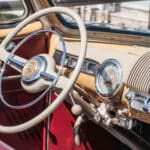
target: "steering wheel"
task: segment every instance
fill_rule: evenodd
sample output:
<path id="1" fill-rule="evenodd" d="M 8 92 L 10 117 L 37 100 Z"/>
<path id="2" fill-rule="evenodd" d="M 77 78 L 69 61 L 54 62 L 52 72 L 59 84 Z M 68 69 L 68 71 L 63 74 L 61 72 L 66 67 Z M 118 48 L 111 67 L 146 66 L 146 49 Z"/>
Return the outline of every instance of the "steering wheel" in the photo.
<path id="1" fill-rule="evenodd" d="M 4 104 L 6 102 L 5 101 L 2 94 L 2 80 L 4 71 L 6 67 L 7 64 L 21 73 L 21 84 L 23 88 L 27 91 L 31 93 L 36 93 L 42 90 L 44 90 L 44 91 L 39 98 L 40 98 L 50 90 L 51 90 L 51 87 L 55 85 L 56 88 L 62 88 L 62 91 L 54 101 L 44 110 L 39 114 L 33 118 L 23 123 L 17 125 L 9 126 L 0 125 L 0 133 L 15 133 L 23 131 L 28 129 L 34 126 L 42 121 L 52 113 L 61 103 L 65 98 L 75 82 L 80 72 L 86 53 L 87 39 L 86 30 L 84 24 L 78 15 L 71 10 L 67 8 L 63 7 L 54 7 L 50 8 L 47 8 L 39 11 L 31 15 L 16 26 L 2 42 L 0 46 L 0 50 L 1 54 L 0 56 L 0 60 L 4 62 L 0 74 L 0 98 Z M 55 67 L 55 59 L 47 54 L 43 54 L 37 55 L 27 60 L 26 59 L 16 55 L 13 53 L 17 50 L 17 46 L 12 52 L 5 51 L 8 44 L 17 34 L 21 29 L 29 23 L 36 19 L 37 19 L 42 16 L 49 14 L 50 13 L 63 13 L 68 15 L 73 18 L 76 22 L 78 26 L 80 33 L 81 44 L 81 48 L 79 56 L 76 67 L 75 68 L 71 77 L 72 78 L 68 78 L 62 75 L 61 74 L 61 70 L 63 66 L 65 59 L 65 47 L 63 42 L 64 51 L 61 66 L 58 72 L 56 72 Z"/>

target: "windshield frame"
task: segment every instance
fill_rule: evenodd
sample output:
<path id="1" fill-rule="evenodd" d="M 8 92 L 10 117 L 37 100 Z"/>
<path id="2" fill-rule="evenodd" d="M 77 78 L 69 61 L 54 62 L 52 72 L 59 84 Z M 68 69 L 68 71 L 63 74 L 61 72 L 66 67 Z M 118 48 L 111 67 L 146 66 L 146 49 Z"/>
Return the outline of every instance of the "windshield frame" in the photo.
<path id="1" fill-rule="evenodd" d="M 53 5 L 62 6 L 68 6 L 66 7 L 71 6 L 80 5 L 95 4 L 102 3 L 100 4 L 111 3 L 115 3 L 124 2 L 128 2 L 129 0 L 68 0 L 69 1 L 63 0 L 59 0 L 58 4 L 56 1 L 57 0 L 48 0 L 51 1 Z M 129 1 L 142 1 L 140 0 L 131 0 Z"/>
<path id="2" fill-rule="evenodd" d="M 119 44 L 136 45 L 145 46 L 149 47 L 150 45 L 150 33 L 144 32 L 131 31 L 116 29 L 110 29 L 102 27 L 97 29 L 98 28 L 86 26 L 87 30 L 88 40 L 91 41 L 115 43 Z M 58 14 L 54 14 L 49 16 L 49 18 L 53 26 L 67 37 L 72 38 L 77 38 L 79 37 L 79 33 L 76 26 L 71 26 L 73 25 L 67 22 Z M 52 0 L 50 3 L 50 0 L 49 1 L 49 5 L 55 6 L 54 3 L 51 2 L 55 0 Z"/>

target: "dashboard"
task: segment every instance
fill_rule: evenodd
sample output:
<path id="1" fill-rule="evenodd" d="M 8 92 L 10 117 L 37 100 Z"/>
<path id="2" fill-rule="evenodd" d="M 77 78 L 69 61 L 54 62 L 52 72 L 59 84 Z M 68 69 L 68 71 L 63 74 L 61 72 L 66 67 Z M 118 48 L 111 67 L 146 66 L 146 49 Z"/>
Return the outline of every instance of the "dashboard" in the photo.
<path id="1" fill-rule="evenodd" d="M 82 72 L 81 72 L 77 82 L 80 86 L 88 91 L 88 93 L 92 95 L 97 101 L 112 105 L 112 106 L 117 105 L 117 109 L 121 110 L 125 109 L 128 110 L 126 116 L 128 118 L 135 118 L 144 122 L 150 123 L 150 97 L 149 93 L 150 85 L 150 63 L 149 65 L 150 55 L 149 48 L 145 47 L 124 45 L 99 43 L 88 42 L 87 53 L 86 58 L 82 67 Z M 68 71 L 73 69 L 75 67 L 80 48 L 80 42 L 72 39 L 71 40 L 67 40 L 66 44 L 67 50 L 67 56 L 65 64 L 67 74 L 65 75 L 69 76 Z M 55 48 L 54 56 L 57 64 L 60 65 L 60 60 L 62 53 L 62 48 L 59 40 Z"/>
<path id="2" fill-rule="evenodd" d="M 94 115 L 98 113 L 95 109 L 100 113 L 104 113 L 100 110 L 108 111 L 102 108 L 106 107 L 102 104 L 106 104 L 106 106 L 112 115 L 118 118 L 121 127 L 126 127 L 124 128 L 130 129 L 130 120 L 135 119 L 139 120 L 146 123 L 150 124 L 150 70 L 150 66 L 149 62 L 150 58 L 150 48 L 142 46 L 131 45 L 111 44 L 106 43 L 96 40 L 98 41 L 88 41 L 86 59 L 85 57 L 81 72 L 78 78 L 77 83 L 80 87 L 86 91 L 87 97 L 92 98 L 93 102 L 88 101 L 88 104 L 82 102 L 89 110 L 89 114 L 94 111 Z M 76 39 L 65 38 L 65 42 L 67 49 L 67 54 L 63 71 L 67 77 L 71 76 L 72 72 L 75 67 L 77 63 L 78 56 L 80 49 L 80 41 Z M 53 35 L 52 35 L 50 39 L 50 47 L 49 52 L 54 56 L 57 65 L 61 65 L 61 58 L 63 54 L 63 49 L 60 41 Z M 41 29 L 41 23 L 36 22 L 29 25 L 20 32 L 19 37 L 15 38 L 18 39 L 23 36 L 33 31 Z M 111 119 L 107 116 L 107 112 L 103 112 L 105 113 L 102 117 L 103 121 L 105 121 L 104 125 L 108 125 L 109 119 Z M 11 30 L 7 29 L 6 28 L 5 33 L 2 29 L 0 32 L 0 40 Z M 56 25 L 63 30 L 70 31 L 63 27 L 58 23 L 54 21 Z M 35 46 L 32 42 L 27 44 L 31 45 L 30 50 L 33 52 L 31 48 L 33 44 L 34 48 Z M 34 43 L 43 45 L 39 41 Z M 92 33 L 93 38 L 97 33 Z M 95 108 L 95 100 L 98 102 Z M 81 97 L 81 101 L 85 99 L 80 95 Z M 44 43 L 47 44 L 47 41 L 44 40 Z M 38 49 L 44 49 L 39 46 Z M 117 37 L 116 34 L 112 36 Z M 38 52 L 37 49 L 35 49 L 37 53 Z M 90 108 L 94 108 L 93 110 Z"/>

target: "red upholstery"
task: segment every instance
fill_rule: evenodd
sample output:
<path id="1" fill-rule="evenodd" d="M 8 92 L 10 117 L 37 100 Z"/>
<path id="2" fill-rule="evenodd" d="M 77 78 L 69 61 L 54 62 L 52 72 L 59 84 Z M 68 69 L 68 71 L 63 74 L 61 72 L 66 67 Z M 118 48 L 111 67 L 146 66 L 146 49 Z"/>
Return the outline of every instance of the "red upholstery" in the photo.
<path id="1" fill-rule="evenodd" d="M 84 125 L 83 124 L 81 136 L 82 138 L 82 143 L 80 147 L 77 147 L 74 142 L 73 131 L 73 127 L 75 119 L 70 112 L 66 104 L 64 103 L 58 107 L 51 117 L 50 134 L 50 150 L 101 150 L 105 149 L 112 150 L 117 150 L 119 142 L 102 128 L 90 122 Z M 44 127 L 43 138 L 43 150 L 46 150 L 45 143 L 46 143 L 45 139 L 46 135 L 46 130 Z M 53 98 L 55 97 L 54 95 Z"/>
<path id="2" fill-rule="evenodd" d="M 17 150 L 33 150 L 33 149 L 37 150 L 41 150 L 42 148 L 42 133 L 43 123 L 42 123 L 37 126 L 31 129 L 21 133 L 15 134 L 1 134 L 0 132 L 0 141 L 2 141 L 6 143 L 12 147 Z M 22 110 L 14 110 L 10 109 L 5 106 L 0 102 L 0 124 L 9 125 L 19 124 L 20 123 L 28 120 L 38 114 L 43 108 L 44 99 L 40 101 L 40 102 L 28 109 Z M 9 81 L 4 81 L 3 84 L 3 88 L 5 97 L 9 102 L 10 103 L 16 105 L 20 105 L 29 101 L 38 95 L 32 94 L 28 94 L 28 93 L 24 91 L 16 90 L 21 88 L 20 81 L 21 80 L 11 80 Z M 49 38 L 46 38 L 44 34 L 42 35 L 36 36 L 31 39 L 27 42 L 22 45 L 17 52 L 18 56 L 22 56 L 25 58 L 29 58 L 40 53 L 47 53 L 48 51 L 48 45 Z M 6 71 L 5 75 L 11 75 L 18 74 L 17 72 L 10 68 L 9 67 Z M 16 43 L 20 41 L 20 39 L 15 41 Z M 0 150 L 3 148 L 1 147 L 0 146 Z"/>

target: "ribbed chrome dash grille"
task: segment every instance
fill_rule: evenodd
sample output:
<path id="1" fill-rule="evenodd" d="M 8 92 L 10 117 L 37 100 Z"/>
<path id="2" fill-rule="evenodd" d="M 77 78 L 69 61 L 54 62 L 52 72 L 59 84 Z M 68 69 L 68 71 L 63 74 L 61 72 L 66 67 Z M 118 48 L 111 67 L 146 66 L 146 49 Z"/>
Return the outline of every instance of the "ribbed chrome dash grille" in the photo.
<path id="1" fill-rule="evenodd" d="M 140 57 L 133 67 L 130 73 L 127 81 L 127 85 L 129 85 L 129 86 L 134 88 L 135 89 L 145 93 L 149 93 L 150 85 L 150 52 L 147 53 Z"/>

